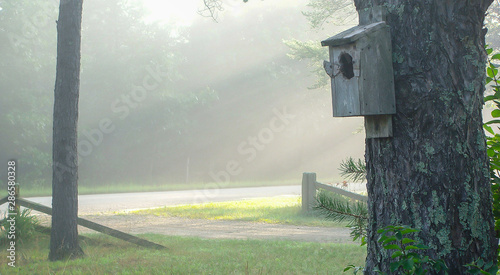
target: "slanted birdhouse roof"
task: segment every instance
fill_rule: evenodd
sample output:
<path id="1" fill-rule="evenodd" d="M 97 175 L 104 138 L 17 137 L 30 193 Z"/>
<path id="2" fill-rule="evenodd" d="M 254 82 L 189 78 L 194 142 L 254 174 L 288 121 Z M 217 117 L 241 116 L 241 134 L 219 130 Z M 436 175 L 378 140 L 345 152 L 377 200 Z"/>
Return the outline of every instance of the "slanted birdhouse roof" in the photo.
<path id="1" fill-rule="evenodd" d="M 357 26 L 342 32 L 321 42 L 321 46 L 339 46 L 353 43 L 360 39 L 360 38 L 368 36 L 368 35 L 376 32 L 387 26 L 385 22 L 381 21 L 367 25 L 363 25 Z"/>

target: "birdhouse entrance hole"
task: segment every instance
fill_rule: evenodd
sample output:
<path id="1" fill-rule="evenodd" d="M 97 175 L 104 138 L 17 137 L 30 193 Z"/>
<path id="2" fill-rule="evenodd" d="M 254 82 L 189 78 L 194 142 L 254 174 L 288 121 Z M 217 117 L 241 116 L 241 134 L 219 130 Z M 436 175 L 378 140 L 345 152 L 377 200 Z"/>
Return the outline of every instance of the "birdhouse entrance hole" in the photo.
<path id="1" fill-rule="evenodd" d="M 339 69 L 342 74 L 345 78 L 350 79 L 354 77 L 353 63 L 353 59 L 351 55 L 345 52 L 339 55 L 339 63 L 340 67 Z"/>

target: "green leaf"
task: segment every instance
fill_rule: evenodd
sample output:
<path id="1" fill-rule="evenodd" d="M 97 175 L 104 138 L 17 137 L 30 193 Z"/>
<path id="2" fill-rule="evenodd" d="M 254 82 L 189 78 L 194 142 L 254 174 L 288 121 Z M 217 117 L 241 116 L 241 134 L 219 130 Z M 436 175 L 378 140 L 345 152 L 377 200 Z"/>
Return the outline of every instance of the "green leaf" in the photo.
<path id="1" fill-rule="evenodd" d="M 425 250 L 430 248 L 429 247 L 423 244 L 418 243 L 414 245 L 419 249 Z"/>
<path id="2" fill-rule="evenodd" d="M 391 259 L 392 257 L 393 259 L 399 257 L 403 255 L 402 251 L 396 251 L 391 255 Z"/>
<path id="3" fill-rule="evenodd" d="M 490 96 L 485 96 L 484 99 L 485 102 L 497 99 L 498 98 L 494 95 L 488 95 Z"/>
<path id="4" fill-rule="evenodd" d="M 386 245 L 388 243 L 392 241 L 396 241 L 397 240 L 396 237 L 392 236 L 393 237 L 390 237 L 386 239 L 383 240 L 382 245 Z"/>
<path id="5" fill-rule="evenodd" d="M 500 117 L 500 110 L 498 109 L 494 109 L 491 113 L 492 117 L 496 118 Z"/>
<path id="6" fill-rule="evenodd" d="M 487 48 L 486 51 L 489 56 L 493 51 L 493 49 L 491 48 Z"/>
<path id="7" fill-rule="evenodd" d="M 385 232 L 384 234 L 380 235 L 378 239 L 378 242 L 383 242 L 389 238 L 388 236 L 385 236 Z"/>
<path id="8" fill-rule="evenodd" d="M 444 264 L 444 260 L 441 259 L 436 261 L 435 260 L 431 260 L 432 266 L 436 271 L 440 271 L 442 270 L 447 271 L 448 269 L 445 263 Z"/>
<path id="9" fill-rule="evenodd" d="M 405 251 L 407 251 L 411 249 L 419 250 L 423 248 L 420 248 L 414 245 L 409 245 L 405 247 Z"/>
<path id="10" fill-rule="evenodd" d="M 407 259 L 407 260 L 403 262 L 403 268 L 407 270 L 412 270 L 414 266 L 414 261 L 411 259 Z"/>
<path id="11" fill-rule="evenodd" d="M 495 134 L 491 127 L 487 125 L 483 125 L 483 128 L 488 132 L 493 135 Z"/>
<path id="12" fill-rule="evenodd" d="M 493 120 L 483 123 L 487 125 L 500 123 L 500 120 Z"/>
<path id="13" fill-rule="evenodd" d="M 390 264 L 390 268 L 391 272 L 395 272 L 402 264 L 402 263 L 398 261 L 399 262 L 394 262 Z"/>
<path id="14" fill-rule="evenodd" d="M 486 263 L 483 267 L 484 270 L 486 270 L 490 269 L 493 264 L 493 262 L 490 262 Z"/>
<path id="15" fill-rule="evenodd" d="M 359 246 L 363 246 L 367 244 L 366 240 L 366 236 L 363 236 L 361 240 L 361 245 Z"/>
<path id="16" fill-rule="evenodd" d="M 407 238 L 405 238 L 402 240 L 402 244 L 406 244 L 410 243 L 415 242 L 415 240 Z"/>
<path id="17" fill-rule="evenodd" d="M 408 258 L 412 257 L 418 260 L 420 260 L 421 256 L 417 253 L 413 252 L 411 253 L 407 253 L 406 256 Z"/>
<path id="18" fill-rule="evenodd" d="M 491 67 L 487 67 L 487 76 L 493 78 L 495 77 L 495 75 L 492 68 Z"/>
<path id="19" fill-rule="evenodd" d="M 429 262 L 429 256 L 424 256 L 420 261 L 421 263 L 425 263 Z"/>
<path id="20" fill-rule="evenodd" d="M 342 271 L 345 272 L 355 267 L 355 266 L 351 264 L 352 265 L 349 265 Z"/>
<path id="21" fill-rule="evenodd" d="M 498 53 L 492 56 L 491 57 L 490 59 L 492 60 L 497 59 L 495 60 L 500 60 L 500 53 Z"/>
<path id="22" fill-rule="evenodd" d="M 476 263 L 477 263 L 478 266 L 482 267 L 484 264 L 484 260 L 481 258 L 479 258 Z"/>

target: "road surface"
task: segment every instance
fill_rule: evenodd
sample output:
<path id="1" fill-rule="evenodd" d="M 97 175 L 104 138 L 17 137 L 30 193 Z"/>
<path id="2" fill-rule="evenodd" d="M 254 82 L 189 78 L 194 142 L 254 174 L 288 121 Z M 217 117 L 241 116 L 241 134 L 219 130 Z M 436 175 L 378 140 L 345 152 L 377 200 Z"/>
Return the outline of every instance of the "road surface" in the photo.
<path id="1" fill-rule="evenodd" d="M 201 190 L 194 190 L 155 192 L 123 193 L 113 194 L 79 195 L 79 215 L 84 215 L 109 212 L 121 211 L 177 205 L 211 202 L 229 201 L 256 198 L 289 195 L 301 195 L 301 185 L 293 185 L 291 186 L 254 187 L 248 188 L 230 188 L 226 189 L 208 188 Z M 46 197 L 31 197 L 27 200 L 51 207 L 51 196 Z M 1 209 L 3 212 L 6 209 L 4 204 Z"/>
<path id="2" fill-rule="evenodd" d="M 205 238 L 247 239 L 289 240 L 298 241 L 332 243 L 353 243 L 350 236 L 350 230 L 346 228 L 318 227 L 260 223 L 240 221 L 206 220 L 131 214 L 125 215 L 117 215 L 112 212 L 120 212 L 128 210 L 187 204 L 238 200 L 255 198 L 297 195 L 301 195 L 301 185 L 288 186 L 219 189 L 192 190 L 180 191 L 87 195 L 79 195 L 79 216 L 92 221 L 121 231 L 133 234 L 150 233 L 179 236 L 193 236 Z M 51 197 L 32 197 L 27 199 L 51 207 Z M 42 214 L 38 216 L 41 225 L 50 226 L 50 216 Z M 92 230 L 79 226 L 79 233 L 90 233 Z M 5 203 L 0 210 L 5 211 Z"/>

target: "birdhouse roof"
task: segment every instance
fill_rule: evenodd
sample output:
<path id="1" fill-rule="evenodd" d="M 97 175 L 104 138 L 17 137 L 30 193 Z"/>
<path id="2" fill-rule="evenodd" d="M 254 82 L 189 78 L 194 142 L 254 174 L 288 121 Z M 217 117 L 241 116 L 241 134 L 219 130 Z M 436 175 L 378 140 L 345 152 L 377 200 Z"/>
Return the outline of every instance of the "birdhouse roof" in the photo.
<path id="1" fill-rule="evenodd" d="M 358 40 L 363 37 L 365 37 L 370 34 L 378 31 L 387 26 L 385 22 L 381 21 L 367 25 L 363 25 L 357 26 L 342 32 L 321 42 L 321 46 L 339 46 L 356 42 Z"/>

